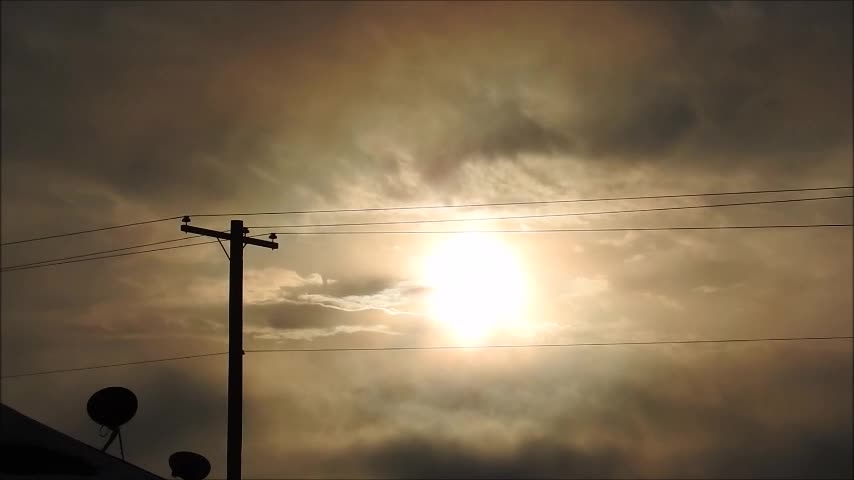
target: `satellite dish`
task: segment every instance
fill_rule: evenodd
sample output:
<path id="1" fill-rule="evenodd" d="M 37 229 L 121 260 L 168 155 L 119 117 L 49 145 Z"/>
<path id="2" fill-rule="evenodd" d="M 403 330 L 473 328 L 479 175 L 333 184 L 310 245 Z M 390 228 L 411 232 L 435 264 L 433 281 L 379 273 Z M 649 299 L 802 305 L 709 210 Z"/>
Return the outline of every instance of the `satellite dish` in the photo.
<path id="1" fill-rule="evenodd" d="M 91 419 L 97 423 L 112 430 L 110 437 L 102 449 L 104 452 L 118 435 L 122 459 L 124 455 L 120 427 L 132 419 L 137 411 L 138 403 L 136 396 L 129 390 L 123 387 L 108 387 L 94 393 L 87 402 L 87 411 Z"/>
<path id="2" fill-rule="evenodd" d="M 185 480 L 203 480 L 210 472 L 211 466 L 208 460 L 203 456 L 193 452 L 184 451 L 180 451 L 172 454 L 169 458 L 169 464 L 172 471 L 172 476 Z"/>
<path id="3" fill-rule="evenodd" d="M 87 403 L 87 411 L 91 419 L 101 425 L 114 430 L 126 423 L 134 416 L 138 407 L 137 397 L 129 390 L 123 387 L 108 387 L 98 391 L 90 397 Z"/>

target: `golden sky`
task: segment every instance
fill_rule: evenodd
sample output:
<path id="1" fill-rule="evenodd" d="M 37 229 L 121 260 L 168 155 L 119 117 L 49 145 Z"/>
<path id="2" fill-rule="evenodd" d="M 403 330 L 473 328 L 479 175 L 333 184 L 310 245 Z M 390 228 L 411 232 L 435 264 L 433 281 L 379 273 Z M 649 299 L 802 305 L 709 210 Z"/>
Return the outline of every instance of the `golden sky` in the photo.
<path id="1" fill-rule="evenodd" d="M 497 202 L 852 185 L 852 15 L 850 2 L 688 3 L 524 2 L 2 3 L 2 241 L 175 215 Z M 835 477 L 852 475 L 852 344 L 847 340 L 828 342 L 458 351 L 249 354 L 245 358 L 244 476 L 248 478 L 745 477 Z M 280 250 L 245 248 L 245 349 L 595 342 L 840 335 L 852 335 L 852 231 L 838 229 L 621 232 L 462 236 L 432 235 L 279 236 Z M 217 244 L 2 274 L 2 370 L 5 374 L 220 351 L 227 349 L 227 262 Z M 225 474 L 226 357 L 211 357 L 167 363 L 2 380 L 2 402 L 93 445 L 101 442 L 85 411 L 86 398 L 98 388 L 122 384 L 136 392 L 141 408 L 124 433 L 129 460 L 166 477 L 169 453 L 193 450 L 211 459 L 214 479 Z M 378 227 L 386 230 L 598 228 L 795 223 L 850 223 L 853 203 L 849 199 L 678 211 Z M 468 218 L 657 207 L 744 200 L 724 197 L 391 212 L 246 217 L 248 226 Z M 2 247 L 3 266 L 179 237 L 179 221 Z M 192 225 L 226 230 L 230 217 L 195 218 Z"/>

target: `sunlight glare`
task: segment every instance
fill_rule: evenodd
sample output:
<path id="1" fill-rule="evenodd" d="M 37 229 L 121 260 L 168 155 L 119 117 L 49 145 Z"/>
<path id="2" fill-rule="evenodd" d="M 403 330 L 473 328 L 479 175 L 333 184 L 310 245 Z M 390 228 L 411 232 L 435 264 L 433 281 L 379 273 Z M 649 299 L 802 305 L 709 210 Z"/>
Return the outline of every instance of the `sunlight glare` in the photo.
<path id="1" fill-rule="evenodd" d="M 526 284 L 517 256 L 506 244 L 491 236 L 475 234 L 466 234 L 448 240 L 438 246 L 426 260 L 424 266 L 424 278 L 431 291 L 429 304 L 431 316 L 446 325 L 460 340 L 471 342 L 481 340 L 501 327 L 521 321 L 524 307 Z"/>

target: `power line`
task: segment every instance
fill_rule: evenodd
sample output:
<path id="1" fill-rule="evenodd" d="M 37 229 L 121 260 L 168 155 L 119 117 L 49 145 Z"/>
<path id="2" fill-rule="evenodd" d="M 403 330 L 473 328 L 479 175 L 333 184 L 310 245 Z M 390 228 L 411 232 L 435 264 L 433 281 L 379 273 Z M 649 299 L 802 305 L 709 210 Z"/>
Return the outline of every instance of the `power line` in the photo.
<path id="1" fill-rule="evenodd" d="M 356 226 L 442 223 L 476 221 L 486 221 L 574 216 L 647 212 L 721 207 L 755 205 L 838 199 L 843 198 L 852 198 L 854 195 L 815 197 L 747 202 L 739 202 L 718 204 L 663 207 L 602 211 L 559 213 L 485 217 L 462 219 L 438 219 L 395 221 L 340 223 L 258 226 L 249 227 L 259 229 Z M 95 252 L 4 267 L 2 271 L 48 263 L 86 257 L 108 253 L 130 250 L 168 243 L 179 242 L 198 237 L 198 235 L 185 237 Z"/>
<path id="2" fill-rule="evenodd" d="M 190 215 L 197 217 L 248 216 L 330 213 L 370 212 L 383 211 L 393 211 L 426 209 L 485 207 L 572 203 L 627 200 L 678 198 L 713 196 L 755 194 L 798 192 L 849 189 L 854 188 L 854 186 L 835 186 L 831 187 L 822 187 L 787 189 L 780 189 L 741 191 L 657 195 L 610 197 L 534 201 L 499 202 L 429 205 L 394 207 L 355 208 L 308 210 L 276 211 L 270 212 L 255 212 L 200 214 Z"/>
<path id="3" fill-rule="evenodd" d="M 206 244 L 217 243 L 217 241 L 206 241 L 187 245 L 183 245 L 153 249 L 109 255 L 79 259 L 75 260 L 59 261 L 52 263 L 40 264 L 25 266 L 24 265 L 4 268 L 0 272 L 16 271 L 60 265 L 112 258 L 168 250 L 191 247 Z M 56 259 L 59 260 L 65 260 L 63 259 Z"/>
<path id="4" fill-rule="evenodd" d="M 355 352 L 378 351 L 420 351 L 496 349 L 549 348 L 595 347 L 600 346 L 638 346 L 740 343 L 775 342 L 844 340 L 854 339 L 854 336 L 803 336 L 799 337 L 734 338 L 722 339 L 640 341 L 605 342 L 546 343 L 534 344 L 470 345 L 411 346 L 391 347 L 340 347 L 305 349 L 301 348 L 271 349 L 259 349 L 245 350 L 246 353 L 286 353 Z M 16 378 L 61 373 L 135 365 L 225 355 L 229 352 L 216 352 L 212 353 L 175 357 L 170 357 L 155 359 L 72 368 L 32 372 L 0 376 L 0 379 Z"/>
<path id="5" fill-rule="evenodd" d="M 718 230 L 741 229 L 771 229 L 852 227 L 854 224 L 830 223 L 826 224 L 797 224 L 765 225 L 741 225 L 707 226 L 665 227 L 587 228 L 565 228 L 518 230 L 464 230 L 442 231 L 396 231 L 392 230 L 374 231 L 328 231 L 306 232 L 276 232 L 277 235 L 370 235 L 393 234 L 475 234 L 482 233 L 515 234 L 555 233 L 576 232 L 616 232 L 639 231 L 668 231 L 691 230 Z"/>
<path id="6" fill-rule="evenodd" d="M 301 349 L 297 348 L 289 349 L 264 349 L 244 350 L 248 353 L 315 352 L 352 352 L 375 351 L 443 350 L 453 350 L 535 348 L 573 347 L 612 346 L 632 346 L 690 344 L 737 343 L 798 341 L 816 341 L 854 339 L 854 336 L 827 336 L 823 337 L 784 337 L 695 340 L 645 341 L 601 342 L 531 344 L 475 345 L 413 346 L 403 347 L 352 347 Z"/>
<path id="7" fill-rule="evenodd" d="M 846 227 L 852 227 L 854 224 L 830 223 L 826 224 L 793 224 L 771 225 L 741 225 L 670 227 L 638 227 L 616 228 L 574 228 L 552 229 L 510 230 L 465 230 L 443 231 L 331 231 L 305 232 L 276 232 L 277 235 L 370 235 L 393 234 L 473 234 L 482 233 L 515 234 L 558 233 L 583 232 L 617 232 L 640 231 L 675 231 L 708 230 L 751 229 L 823 228 Z M 217 241 L 206 241 L 187 245 L 183 245 L 109 255 L 71 260 L 59 259 L 54 263 L 43 263 L 28 265 L 11 266 L 0 270 L 0 272 L 9 272 L 103 259 L 182 248 L 215 243 Z M 269 235 L 263 234 L 249 236 L 255 238 Z"/>
<path id="8" fill-rule="evenodd" d="M 436 219 L 396 221 L 387 221 L 340 223 L 298 224 L 263 226 L 249 226 L 248 228 L 264 229 L 277 228 L 298 228 L 383 225 L 416 224 L 458 222 L 506 220 L 577 216 L 649 212 L 723 207 L 785 203 L 850 198 L 854 197 L 854 195 L 843 195 L 839 196 L 831 196 L 773 200 L 700 205 L 661 207 L 584 212 L 556 213 L 503 216 L 496 216 L 473 218 Z"/>
<path id="9" fill-rule="evenodd" d="M 842 198 L 852 198 L 854 195 L 815 197 L 748 202 L 740 202 L 720 204 L 662 207 L 635 209 L 602 211 L 523 215 L 511 216 L 497 216 L 462 219 L 435 219 L 419 220 L 340 223 L 258 226 L 248 227 L 259 229 L 355 226 L 442 223 L 451 222 L 484 221 L 574 216 L 647 212 L 690 209 L 723 207 L 796 202 L 837 199 Z M 198 235 L 185 237 L 95 252 L 16 265 L 2 268 L 4 270 L 91 256 L 169 243 L 185 241 L 199 236 Z"/>
<path id="10" fill-rule="evenodd" d="M 426 209 L 481 207 L 570 203 L 625 200 L 676 198 L 733 195 L 818 191 L 827 190 L 837 190 L 854 188 L 854 186 L 833 186 L 829 187 L 821 187 L 782 189 L 752 190 L 723 192 L 634 196 L 590 198 L 536 201 L 500 202 L 455 204 L 364 208 L 307 210 L 264 212 L 224 213 L 206 214 L 195 214 L 190 216 L 202 217 L 247 216 L 298 214 L 391 211 Z M 181 219 L 182 215 L 103 227 L 5 242 L 0 243 L 0 246 L 12 245 L 65 237 L 155 223 L 172 220 Z"/>
<path id="11" fill-rule="evenodd" d="M 80 371 L 125 366 L 153 363 L 214 356 L 227 355 L 229 352 L 217 352 L 215 353 L 210 353 L 193 355 L 176 357 L 171 357 L 138 361 L 91 366 L 43 371 L 16 374 L 0 376 L 0 379 L 15 378 L 33 376 Z"/>
<path id="12" fill-rule="evenodd" d="M 180 216 L 176 216 L 144 221 L 136 222 L 91 229 L 38 237 L 0 243 L 0 246 L 4 246 L 31 242 L 58 238 L 103 231 L 142 225 L 157 223 L 165 221 L 180 219 L 183 218 Z"/>
<path id="13" fill-rule="evenodd" d="M 77 258 L 89 257 L 102 254 L 128 250 L 169 243 L 185 241 L 199 237 L 199 235 L 193 235 L 174 239 L 160 241 L 126 247 L 81 254 L 77 255 L 34 262 L 4 267 L 0 271 L 14 269 L 36 265 Z"/>

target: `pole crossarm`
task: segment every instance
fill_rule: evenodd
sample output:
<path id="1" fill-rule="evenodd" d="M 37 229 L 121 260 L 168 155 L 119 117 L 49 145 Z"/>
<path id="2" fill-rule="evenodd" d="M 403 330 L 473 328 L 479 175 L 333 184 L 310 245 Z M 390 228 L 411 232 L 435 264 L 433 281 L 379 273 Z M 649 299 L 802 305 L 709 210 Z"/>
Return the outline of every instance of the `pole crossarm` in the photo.
<path id="1" fill-rule="evenodd" d="M 231 240 L 233 235 L 229 232 L 225 232 L 187 225 L 181 225 L 180 229 L 184 232 L 213 237 L 218 239 L 227 240 Z M 243 245 L 254 245 L 274 249 L 278 249 L 278 244 L 274 242 L 251 237 L 243 236 Z"/>

